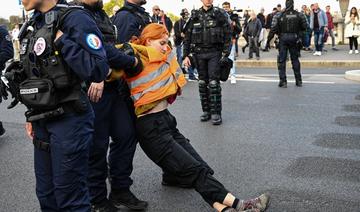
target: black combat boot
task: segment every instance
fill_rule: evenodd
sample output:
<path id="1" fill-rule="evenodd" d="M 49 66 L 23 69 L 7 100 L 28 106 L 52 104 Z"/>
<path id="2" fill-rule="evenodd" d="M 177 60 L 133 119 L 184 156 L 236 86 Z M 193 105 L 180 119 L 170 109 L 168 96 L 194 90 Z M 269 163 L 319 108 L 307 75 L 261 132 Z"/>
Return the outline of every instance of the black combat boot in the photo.
<path id="1" fill-rule="evenodd" d="M 91 212 L 116 212 L 119 210 L 107 199 L 103 200 L 102 202 L 94 204 L 91 205 Z"/>
<path id="2" fill-rule="evenodd" d="M 209 100 L 209 90 L 208 86 L 206 82 L 202 80 L 199 80 L 199 91 L 201 104 L 203 112 L 204 113 L 200 116 L 200 120 L 203 122 L 209 121 L 211 118 Z"/>
<path id="3" fill-rule="evenodd" d="M 115 190 L 113 189 L 110 194 L 109 197 L 109 199 L 113 204 L 116 208 L 121 208 L 119 207 L 124 206 L 130 209 L 135 210 L 144 210 L 148 207 L 148 203 L 145 201 L 139 200 L 129 189 L 119 190 Z"/>
<path id="4" fill-rule="evenodd" d="M 296 80 L 296 86 L 298 87 L 302 87 L 302 80 Z"/>
<path id="5" fill-rule="evenodd" d="M 282 88 L 287 88 L 287 81 L 285 80 L 280 80 L 279 85 L 278 86 Z"/>
<path id="6" fill-rule="evenodd" d="M 214 80 L 212 81 L 211 81 L 209 85 L 210 97 L 210 105 L 212 124 L 214 125 L 218 125 L 222 124 L 221 112 L 222 108 L 221 101 L 221 88 L 220 83 Z"/>

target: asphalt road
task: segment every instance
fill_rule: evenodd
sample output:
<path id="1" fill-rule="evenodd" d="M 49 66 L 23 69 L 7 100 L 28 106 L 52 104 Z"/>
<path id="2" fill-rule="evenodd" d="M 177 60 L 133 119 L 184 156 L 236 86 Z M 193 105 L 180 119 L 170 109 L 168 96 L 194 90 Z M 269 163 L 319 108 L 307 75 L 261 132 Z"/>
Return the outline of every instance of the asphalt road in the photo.
<path id="1" fill-rule="evenodd" d="M 336 212 L 341 211 L 360 212 L 360 84 L 343 80 L 344 70 L 328 69 L 304 70 L 304 87 L 298 88 L 290 81 L 293 77 L 289 76 L 288 89 L 278 89 L 276 71 L 268 69 L 248 69 L 239 71 L 237 84 L 223 83 L 223 126 L 213 126 L 209 123 L 199 122 L 200 106 L 196 82 L 190 82 L 184 90 L 183 95 L 170 109 L 177 118 L 180 131 L 191 140 L 192 144 L 215 171 L 215 176 L 234 194 L 240 198 L 249 198 L 266 191 L 272 195 L 272 203 L 268 211 L 278 212 L 287 211 L 305 212 L 312 211 Z M 7 103 L 0 105 L 1 118 L 7 131 L 0 139 L 0 211 L 39 211 L 38 204 L 35 194 L 35 187 L 33 167 L 33 148 L 31 142 L 26 138 L 23 127 L 24 119 L 24 107 L 18 107 L 14 110 L 6 110 Z M 138 146 L 134 161 L 133 184 L 132 189 L 141 199 L 149 201 L 151 212 L 166 211 L 213 211 L 194 190 L 168 188 L 161 185 L 161 170 L 148 159 Z"/>

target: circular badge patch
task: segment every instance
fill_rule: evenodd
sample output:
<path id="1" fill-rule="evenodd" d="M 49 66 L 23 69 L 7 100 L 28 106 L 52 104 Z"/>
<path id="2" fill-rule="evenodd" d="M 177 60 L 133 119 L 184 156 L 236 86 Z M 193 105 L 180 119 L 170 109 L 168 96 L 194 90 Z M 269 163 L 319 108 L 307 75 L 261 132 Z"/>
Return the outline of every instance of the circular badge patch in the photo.
<path id="1" fill-rule="evenodd" d="M 94 34 L 89 34 L 88 36 L 87 34 L 86 41 L 88 46 L 93 49 L 96 50 L 100 49 L 102 46 L 102 44 L 100 38 Z"/>
<path id="2" fill-rule="evenodd" d="M 46 42 L 44 38 L 40 37 L 40 39 L 39 37 L 35 43 L 34 48 L 35 49 L 33 49 L 36 55 L 38 56 L 40 55 L 45 51 L 46 47 Z"/>

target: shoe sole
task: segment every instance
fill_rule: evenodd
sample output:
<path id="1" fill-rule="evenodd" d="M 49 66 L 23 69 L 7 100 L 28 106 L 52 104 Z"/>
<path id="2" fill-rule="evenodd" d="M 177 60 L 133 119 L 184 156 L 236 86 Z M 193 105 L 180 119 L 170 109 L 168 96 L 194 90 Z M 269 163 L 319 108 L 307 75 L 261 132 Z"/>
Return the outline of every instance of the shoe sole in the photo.
<path id="1" fill-rule="evenodd" d="M 118 209 L 121 209 L 123 205 L 124 206 L 127 207 L 129 209 L 137 211 L 143 211 L 147 209 L 148 205 L 144 208 L 142 206 L 141 208 L 139 207 L 133 206 L 126 203 L 120 202 L 121 203 L 116 203 L 112 202 L 114 206 Z"/>

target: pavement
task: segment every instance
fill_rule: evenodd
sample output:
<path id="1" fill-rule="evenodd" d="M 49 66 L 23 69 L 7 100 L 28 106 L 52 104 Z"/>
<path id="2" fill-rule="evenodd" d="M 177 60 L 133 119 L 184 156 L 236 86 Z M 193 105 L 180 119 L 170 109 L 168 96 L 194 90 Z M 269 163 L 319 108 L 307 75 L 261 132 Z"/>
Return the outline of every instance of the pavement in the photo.
<path id="1" fill-rule="evenodd" d="M 170 111 L 177 117 L 178 127 L 202 156 L 215 171 L 215 176 L 230 191 L 239 198 L 253 197 L 263 192 L 269 192 L 273 198 L 268 212 L 330 212 L 347 211 L 356 212 L 360 210 L 360 87 L 358 83 L 344 79 L 345 69 L 324 68 L 318 69 L 303 69 L 304 87 L 299 88 L 294 85 L 292 71 L 288 72 L 288 89 L 277 88 L 278 75 L 276 69 L 266 69 L 242 68 L 237 71 L 237 84 L 222 83 L 223 97 L 223 126 L 214 126 L 209 123 L 201 123 L 198 118 L 201 113 L 197 82 L 189 82 L 185 88 L 181 97 L 170 107 Z M 0 211 L 26 212 L 31 211 L 40 211 L 35 194 L 35 183 L 33 165 L 33 146 L 26 136 L 24 130 L 24 107 L 20 105 L 13 110 L 7 110 L 8 101 L 0 105 L 0 119 L 7 131 L 0 139 Z M 170 188 L 161 185 L 161 169 L 148 159 L 138 145 L 134 161 L 134 170 L 132 176 L 134 183 L 131 189 L 140 198 L 149 201 L 149 212 L 198 212 L 213 211 L 194 190 Z"/>
<path id="2" fill-rule="evenodd" d="M 301 62 L 302 68 L 347 68 L 351 69 L 356 68 L 360 68 L 360 54 L 355 54 L 349 55 L 349 45 L 340 45 L 336 46 L 337 51 L 332 50 L 330 45 L 325 45 L 325 50 L 322 56 L 313 56 L 313 51 L 302 51 L 300 60 Z M 256 60 L 254 55 L 254 59 L 248 61 L 248 52 L 249 48 L 246 49 L 245 54 L 241 52 L 241 44 L 239 47 L 239 56 L 236 61 L 237 67 L 243 67 L 252 68 L 256 67 L 269 68 L 277 68 L 277 59 L 278 51 L 273 48 L 268 52 L 264 52 L 260 51 L 260 60 Z M 287 64 L 287 67 L 291 67 L 290 60 Z"/>

